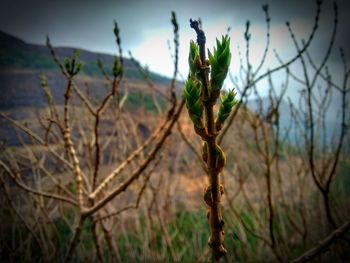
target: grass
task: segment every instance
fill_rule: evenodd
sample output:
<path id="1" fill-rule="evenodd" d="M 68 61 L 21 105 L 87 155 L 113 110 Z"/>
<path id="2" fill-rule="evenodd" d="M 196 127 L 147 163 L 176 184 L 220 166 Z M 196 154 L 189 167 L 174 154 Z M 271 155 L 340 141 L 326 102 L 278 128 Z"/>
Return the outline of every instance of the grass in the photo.
<path id="1" fill-rule="evenodd" d="M 142 212 L 136 212 L 140 214 L 136 219 L 136 225 L 129 227 L 124 225 L 122 219 L 117 227 L 113 231 L 121 262 L 152 262 L 156 260 L 160 262 L 173 262 L 172 258 L 157 217 L 153 214 L 153 225 L 151 229 L 149 218 L 142 214 Z M 208 237 L 206 211 L 202 209 L 191 211 L 182 209 L 177 211 L 171 219 L 162 218 L 166 231 L 170 238 L 170 246 L 180 262 L 186 262 L 205 261 L 209 256 L 204 254 L 208 251 L 207 244 Z M 234 215 L 229 206 L 225 206 L 223 211 L 225 222 L 225 245 L 229 252 L 226 257 L 227 262 L 274 262 L 275 258 L 270 248 L 250 232 L 244 229 L 242 222 Z M 307 247 L 302 242 L 300 236 L 295 242 L 291 242 L 292 237 L 295 236 L 295 232 L 288 222 L 286 211 L 275 203 L 275 224 L 274 231 L 277 243 L 277 247 L 284 246 L 280 241 L 286 242 L 288 250 L 286 256 L 294 258 L 301 254 L 305 249 L 324 236 L 321 232 L 309 240 Z M 66 218 L 71 226 L 67 225 L 66 221 L 62 218 L 55 219 L 54 223 L 60 238 L 52 240 L 57 244 L 57 258 L 63 258 L 72 234 L 71 228 L 74 224 L 74 212 L 68 209 L 65 213 Z M 256 209 L 257 217 L 262 219 L 262 226 L 256 221 L 256 217 L 243 205 L 235 202 L 231 204 L 238 210 L 241 218 L 245 225 L 261 234 L 268 240 L 266 214 L 266 209 Z M 75 254 L 76 263 L 94 258 L 94 245 L 92 240 L 91 229 L 92 224 L 91 220 L 87 220 L 84 225 L 81 242 Z M 349 192 L 349 180 L 346 176 L 350 168 L 349 163 L 341 163 L 339 171 L 333 186 L 335 190 L 343 186 Z M 307 203 L 308 208 L 315 208 L 314 212 L 306 214 L 309 225 L 320 211 L 316 209 L 318 200 L 311 195 Z M 101 232 L 101 241 L 103 252 L 106 262 L 111 262 L 111 255 Z M 12 231 L 6 231 L 1 239 L 9 244 L 13 236 Z M 15 235 L 17 239 L 26 232 L 23 226 L 19 226 Z M 38 248 L 33 240 L 29 250 L 34 253 Z M 1 211 L 3 217 L 9 211 Z M 289 215 L 296 219 L 297 215 L 293 213 Z M 347 198 L 342 195 L 336 199 Z M 286 228 L 282 229 L 284 224 Z"/>
<path id="2" fill-rule="evenodd" d="M 204 211 L 195 212 L 183 211 L 176 212 L 175 219 L 166 225 L 166 231 L 168 232 L 171 239 L 171 248 L 179 258 L 180 262 L 193 262 L 198 257 L 199 257 L 207 246 L 207 240 L 208 238 L 206 229 L 207 225 L 207 221 L 204 215 Z M 140 228 L 136 230 L 132 230 L 123 235 L 117 237 L 117 245 L 120 252 L 121 260 L 123 262 L 127 262 L 131 257 L 139 260 L 145 257 L 144 250 L 145 247 L 150 250 L 157 255 L 165 262 L 171 262 L 173 261 L 164 241 L 163 234 L 161 228 L 156 223 L 153 230 L 155 239 L 150 238 L 146 240 L 142 238 L 142 234 L 147 232 L 146 218 L 141 218 L 139 222 L 145 222 L 140 224 Z"/>
<path id="3" fill-rule="evenodd" d="M 350 163 L 348 162 L 341 161 L 338 165 L 338 168 L 336 177 L 332 185 L 332 189 L 335 193 L 337 189 L 344 194 L 344 197 L 348 196 L 350 193 Z"/>
<path id="4" fill-rule="evenodd" d="M 125 106 L 126 111 L 134 112 L 139 111 L 143 107 L 147 112 L 156 113 L 158 112 L 157 107 L 154 101 L 154 99 L 156 99 L 159 105 L 161 110 L 164 111 L 166 107 L 166 101 L 158 96 L 159 97 L 155 98 L 151 95 L 147 94 L 143 94 L 139 92 L 130 92 L 128 96 Z"/>
<path id="5" fill-rule="evenodd" d="M 49 70 L 58 71 L 58 68 L 51 57 L 47 54 L 42 53 L 23 50 L 16 48 L 2 48 L 0 51 L 0 66 L 12 67 L 22 69 L 41 69 Z"/>

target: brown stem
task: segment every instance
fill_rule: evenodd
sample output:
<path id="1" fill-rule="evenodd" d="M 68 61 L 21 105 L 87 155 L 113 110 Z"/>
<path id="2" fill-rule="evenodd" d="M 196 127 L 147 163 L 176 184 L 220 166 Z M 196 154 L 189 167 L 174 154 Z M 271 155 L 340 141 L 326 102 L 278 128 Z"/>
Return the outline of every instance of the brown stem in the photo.
<path id="1" fill-rule="evenodd" d="M 46 192 L 35 189 L 29 187 L 25 184 L 21 182 L 18 178 L 20 178 L 20 174 L 17 172 L 13 173 L 9 167 L 3 162 L 0 159 L 0 167 L 1 167 L 8 173 L 10 177 L 16 184 L 19 187 L 25 191 L 39 196 L 50 198 L 69 203 L 73 205 L 78 206 L 78 203 L 73 199 L 62 195 L 58 195 L 53 193 Z"/>
<path id="2" fill-rule="evenodd" d="M 330 205 L 330 200 L 329 191 L 327 191 L 323 190 L 322 193 L 323 201 L 325 209 L 326 215 L 327 218 L 332 227 L 335 228 L 337 227 L 337 225 L 332 214 L 331 208 Z"/>
<path id="3" fill-rule="evenodd" d="M 227 253 L 226 249 L 223 247 L 224 235 L 223 227 L 224 223 L 221 212 L 221 194 L 219 189 L 220 185 L 219 173 L 216 167 L 217 152 L 216 151 L 216 134 L 214 118 L 213 109 L 213 103 L 206 103 L 204 104 L 206 115 L 206 121 L 208 133 L 208 138 L 206 141 L 208 145 L 208 155 L 207 166 L 209 173 L 209 180 L 210 184 L 211 194 L 212 201 L 210 207 L 209 221 L 211 232 L 208 243 L 212 250 L 212 254 L 213 260 L 218 260 Z"/>
<path id="4" fill-rule="evenodd" d="M 197 33 L 197 42 L 199 46 L 200 56 L 202 64 L 200 71 L 201 80 L 203 85 L 202 102 L 204 107 L 207 135 L 207 136 L 203 138 L 206 142 L 208 146 L 207 168 L 209 172 L 209 181 L 210 185 L 209 188 L 211 192 L 211 198 L 210 202 L 207 202 L 210 208 L 208 217 L 211 233 L 208 242 L 208 244 L 212 251 L 212 261 L 219 261 L 221 257 L 225 256 L 227 252 L 223 245 L 224 237 L 224 232 L 223 228 L 224 222 L 222 218 L 221 207 L 221 198 L 219 172 L 216 162 L 218 156 L 216 140 L 217 134 L 213 109 L 216 99 L 214 94 L 210 94 L 209 68 L 206 64 L 205 43 L 206 40 L 204 32 L 198 26 L 198 22 L 190 20 L 191 26 Z"/>
<path id="5" fill-rule="evenodd" d="M 23 224 L 28 231 L 32 236 L 35 241 L 38 245 L 41 251 L 44 253 L 44 250 L 41 242 L 40 241 L 40 240 L 32 228 L 27 222 L 26 220 L 20 213 L 13 203 L 13 200 L 12 200 L 9 192 L 6 186 L 4 179 L 0 175 L 0 190 L 1 188 L 5 189 L 1 192 L 4 194 L 5 199 L 7 202 L 10 208 L 13 212 L 19 219 Z"/>
<path id="6" fill-rule="evenodd" d="M 93 223 L 91 229 L 94 243 L 96 251 L 97 258 L 98 262 L 103 262 L 103 258 L 102 254 L 100 241 L 98 235 L 98 221 L 95 219 L 93 219 Z"/>
<path id="7" fill-rule="evenodd" d="M 80 241 L 80 237 L 83 229 L 84 222 L 86 217 L 82 216 L 80 216 L 79 221 L 72 238 L 68 249 L 67 251 L 66 258 L 65 262 L 69 262 L 72 260 L 72 256 L 74 251 L 76 247 Z"/>
<path id="8" fill-rule="evenodd" d="M 310 261 L 318 255 L 326 251 L 328 247 L 338 239 L 345 235 L 345 234 L 350 228 L 350 221 L 348 221 L 334 231 L 328 236 L 324 239 L 318 242 L 318 244 L 297 258 L 291 261 L 292 263 L 305 262 Z"/>
<path id="9" fill-rule="evenodd" d="M 114 212 L 106 214 L 106 215 L 96 218 L 95 220 L 98 221 L 104 220 L 115 216 L 127 210 L 134 209 L 138 209 L 141 201 L 141 199 L 146 189 L 148 183 L 154 171 L 158 166 L 160 162 L 162 159 L 163 155 L 160 155 L 158 159 L 154 164 L 153 166 L 148 172 L 145 176 L 144 182 L 140 190 L 135 204 L 126 206 Z"/>
<path id="10" fill-rule="evenodd" d="M 68 84 L 64 96 L 65 100 L 64 101 L 64 132 L 63 137 L 65 144 L 65 146 L 71 158 L 73 165 L 73 169 L 76 181 L 78 192 L 78 201 L 80 210 L 82 210 L 84 205 L 83 184 L 83 177 L 78 157 L 75 149 L 73 143 L 71 136 L 71 131 L 68 111 L 69 109 L 69 105 L 68 105 L 70 97 L 71 90 L 73 85 L 72 78 L 68 78 Z"/>
<path id="11" fill-rule="evenodd" d="M 163 124 L 152 134 L 149 139 L 148 139 L 127 158 L 109 175 L 104 179 L 89 197 L 90 199 L 94 199 L 97 195 L 99 193 L 106 188 L 109 183 L 119 174 L 123 171 L 128 164 L 129 164 L 137 157 L 142 153 L 144 149 L 150 145 L 154 140 L 160 136 L 161 132 L 165 129 L 167 124 L 168 124 L 168 120 L 165 120 Z"/>
<path id="12" fill-rule="evenodd" d="M 104 234 L 105 239 L 110 252 L 111 252 L 111 262 L 116 262 L 120 261 L 119 258 L 119 254 L 118 249 L 116 245 L 114 240 L 114 236 L 111 229 L 106 226 L 105 222 L 102 221 L 101 223 Z"/>
<path id="13" fill-rule="evenodd" d="M 116 76 L 115 76 L 111 84 L 112 86 L 111 90 L 103 100 L 96 111 L 95 115 L 94 113 L 95 119 L 94 127 L 95 145 L 95 155 L 94 168 L 92 184 L 92 189 L 95 189 L 96 184 L 98 175 L 99 174 L 100 160 L 100 155 L 101 150 L 100 149 L 99 134 L 98 132 L 99 128 L 100 118 L 111 102 L 114 96 L 117 95 L 118 103 L 119 106 L 119 96 L 117 90 L 121 81 L 121 79 L 122 75 L 120 78 Z"/>
<path id="14" fill-rule="evenodd" d="M 88 209 L 87 208 L 84 212 L 85 216 L 90 215 L 98 210 L 105 205 L 110 201 L 116 196 L 126 190 L 133 181 L 139 178 L 139 177 L 152 161 L 155 159 L 156 155 L 162 147 L 167 138 L 171 133 L 171 131 L 179 116 L 185 103 L 183 99 L 176 113 L 172 117 L 170 124 L 161 136 L 161 137 L 150 153 L 147 159 L 140 165 L 138 169 L 136 169 L 128 179 L 121 184 L 115 189 L 114 189 L 109 193 L 104 198 Z"/>

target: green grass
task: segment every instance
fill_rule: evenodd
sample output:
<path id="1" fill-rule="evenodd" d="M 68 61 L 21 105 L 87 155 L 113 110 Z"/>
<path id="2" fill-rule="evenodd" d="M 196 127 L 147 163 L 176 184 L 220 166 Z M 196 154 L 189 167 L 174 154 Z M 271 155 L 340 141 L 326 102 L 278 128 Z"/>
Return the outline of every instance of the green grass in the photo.
<path id="1" fill-rule="evenodd" d="M 36 52 L 32 52 L 15 48 L 0 49 L 0 66 L 8 66 L 21 69 L 35 69 L 40 70 L 38 69 L 53 70 L 55 71 L 59 69 L 51 57 L 43 53 Z"/>
<path id="2" fill-rule="evenodd" d="M 134 112 L 138 111 L 144 107 L 144 109 L 148 112 L 154 113 L 158 113 L 158 111 L 152 95 L 144 94 L 143 94 L 139 92 L 130 92 L 128 96 L 127 100 L 125 104 L 125 109 L 128 111 Z M 164 111 L 166 108 L 166 101 L 158 96 L 155 96 L 157 100 L 161 110 Z"/>
<path id="3" fill-rule="evenodd" d="M 340 189 L 341 189 L 345 196 L 348 196 L 350 193 L 350 164 L 349 162 L 345 162 L 341 161 L 338 164 L 338 168 L 336 174 L 336 176 L 332 185 L 332 190 L 335 192 Z"/>
<path id="4" fill-rule="evenodd" d="M 207 246 L 208 235 L 207 230 L 207 220 L 204 212 L 195 212 L 181 211 L 176 214 L 175 219 L 168 224 L 165 224 L 166 230 L 171 238 L 171 246 L 176 255 L 179 257 L 180 262 L 193 262 L 196 258 L 200 256 Z M 141 224 L 141 229 L 130 231 L 125 235 L 119 235 L 117 238 L 117 245 L 121 255 L 122 262 L 127 262 L 130 258 L 130 254 L 131 252 L 136 259 L 142 258 L 143 254 L 142 246 L 144 241 L 141 234 L 145 232 L 146 224 Z M 156 220 L 154 230 L 153 228 L 155 240 L 147 240 L 147 245 L 151 250 L 154 249 L 154 244 L 157 252 L 160 253 L 165 250 L 162 231 Z M 168 250 L 165 255 L 165 262 L 171 262 L 172 260 L 170 252 Z M 141 219 L 142 222 L 146 221 Z"/>

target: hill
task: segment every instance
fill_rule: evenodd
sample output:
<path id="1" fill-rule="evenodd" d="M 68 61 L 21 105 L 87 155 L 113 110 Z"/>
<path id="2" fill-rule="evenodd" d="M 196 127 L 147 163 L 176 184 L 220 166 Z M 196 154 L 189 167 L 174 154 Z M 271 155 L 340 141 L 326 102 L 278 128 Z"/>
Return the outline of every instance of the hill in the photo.
<path id="1" fill-rule="evenodd" d="M 29 44 L 22 40 L 1 31 L 0 32 L 0 70 L 19 70 L 21 69 L 38 71 L 43 72 L 49 71 L 54 72 L 59 72 L 59 68 L 54 62 L 49 50 L 46 46 L 42 45 Z M 93 77 L 103 77 L 97 63 L 97 59 L 101 59 L 103 62 L 107 71 L 112 68 L 114 57 L 113 55 L 92 52 L 81 49 L 77 49 L 68 47 L 55 47 L 56 54 L 61 58 L 70 57 L 74 50 L 78 50 L 83 64 L 82 74 Z M 125 78 L 135 80 L 140 80 L 144 78 L 139 72 L 134 62 L 124 57 L 124 74 Z M 150 71 L 149 76 L 151 80 L 158 84 L 164 84 L 166 85 L 170 83 L 170 79 Z"/>
<path id="2" fill-rule="evenodd" d="M 20 107 L 41 107 L 46 105 L 46 99 L 40 87 L 40 76 L 44 74 L 48 77 L 49 86 L 57 104 L 60 104 L 63 100 L 63 96 L 65 84 L 65 80 L 53 59 L 48 48 L 42 45 L 36 45 L 27 43 L 20 39 L 0 31 L 0 87 L 1 91 L 0 96 L 0 110 L 5 111 L 17 109 Z M 114 56 L 100 53 L 95 53 L 80 49 L 76 49 L 65 47 L 58 47 L 54 50 L 60 59 L 71 56 L 74 50 L 78 50 L 80 54 L 80 58 L 83 63 L 83 67 L 81 72 L 76 78 L 76 82 L 83 87 L 89 82 L 90 89 L 97 98 L 101 97 L 105 92 L 105 81 L 97 63 L 98 59 L 102 60 L 107 74 L 111 74 L 111 69 L 113 68 Z M 134 62 L 124 57 L 124 79 L 128 80 L 130 90 L 138 90 L 142 89 L 142 92 L 147 92 L 147 88 L 142 76 Z M 155 73 L 149 71 L 149 77 L 161 92 L 165 92 L 170 83 L 170 79 Z"/>
<path id="3" fill-rule="evenodd" d="M 47 104 L 47 100 L 40 86 L 40 79 L 41 75 L 47 76 L 49 86 L 56 104 L 60 105 L 63 101 L 63 96 L 66 84 L 66 80 L 55 63 L 48 48 L 43 45 L 37 45 L 28 43 L 15 37 L 0 31 L 0 111 L 4 112 L 13 118 L 19 120 L 29 120 L 37 117 L 32 114 L 36 111 L 41 111 Z M 82 91 L 86 92 L 97 101 L 105 95 L 107 83 L 100 70 L 97 64 L 98 59 L 102 60 L 107 74 L 111 73 L 112 67 L 115 57 L 111 55 L 99 53 L 95 53 L 80 49 L 76 49 L 65 47 L 55 47 L 55 51 L 60 60 L 71 56 L 74 50 L 78 50 L 80 54 L 80 58 L 83 63 L 83 67 L 82 71 L 75 79 L 75 81 Z M 150 111 L 156 111 L 156 106 L 152 97 L 150 89 L 145 82 L 142 75 L 133 61 L 124 57 L 124 78 L 128 84 L 128 98 L 125 104 L 126 109 L 132 111 L 142 107 Z M 5 120 L 0 119 L 0 138 L 6 138 L 8 145 L 16 145 L 18 141 L 12 127 L 8 125 Z M 153 72 L 149 72 L 149 77 L 152 81 L 156 89 L 162 93 L 166 93 L 170 84 L 171 80 Z M 164 106 L 165 101 L 160 95 L 158 99 L 160 106 Z M 124 92 L 126 86 L 120 85 L 120 91 Z"/>

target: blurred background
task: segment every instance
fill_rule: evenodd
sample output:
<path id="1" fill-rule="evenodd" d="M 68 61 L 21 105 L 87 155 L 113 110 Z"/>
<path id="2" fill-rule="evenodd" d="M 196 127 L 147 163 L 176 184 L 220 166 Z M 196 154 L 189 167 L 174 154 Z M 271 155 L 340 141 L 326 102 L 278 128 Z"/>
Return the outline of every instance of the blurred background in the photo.
<path id="1" fill-rule="evenodd" d="M 3 0 L 0 12 L 0 188 L 0 259 L 4 262 L 50 261 L 151 262 L 207 262 L 211 253 L 207 244 L 209 233 L 203 194 L 208 184 L 206 165 L 202 159 L 202 142 L 195 132 L 182 101 L 182 90 L 188 75 L 188 56 L 190 40 L 196 40 L 196 33 L 189 25 L 190 18 L 199 20 L 206 35 L 207 47 L 211 52 L 222 35 L 230 35 L 231 65 L 222 93 L 235 88 L 238 101 L 217 140 L 227 155 L 227 164 L 220 176 L 226 192 L 223 196 L 227 255 L 223 260 L 229 262 L 276 262 L 312 260 L 316 262 L 349 262 L 349 202 L 350 184 L 349 91 L 349 37 L 348 33 L 350 5 L 348 1 L 130 1 L 41 1 Z"/>

